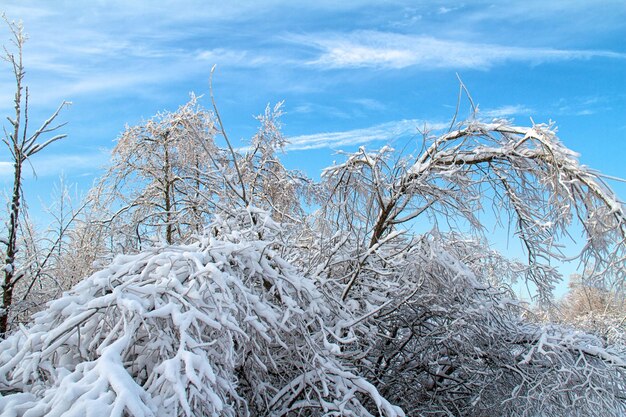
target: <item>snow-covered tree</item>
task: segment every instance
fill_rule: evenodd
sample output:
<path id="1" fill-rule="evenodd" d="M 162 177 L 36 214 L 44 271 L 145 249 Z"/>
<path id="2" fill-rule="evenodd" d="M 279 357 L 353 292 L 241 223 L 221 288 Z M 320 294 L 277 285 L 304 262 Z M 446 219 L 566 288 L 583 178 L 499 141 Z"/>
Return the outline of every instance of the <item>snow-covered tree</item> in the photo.
<path id="1" fill-rule="evenodd" d="M 190 101 L 174 112 L 163 112 L 142 124 L 125 128 L 113 150 L 109 169 L 93 192 L 93 198 L 99 210 L 111 213 L 102 221 L 110 230 L 114 244 L 120 246 L 123 251 L 140 249 L 144 240 L 158 238 L 169 244 L 182 241 L 192 234 L 201 232 L 207 220 L 207 212 L 214 209 L 214 169 L 211 161 L 222 158 L 214 143 L 215 129 L 211 114 L 199 107 L 196 96 L 192 96 Z"/>
<path id="2" fill-rule="evenodd" d="M 575 153 L 562 146 L 552 125 L 514 126 L 502 119 L 486 123 L 475 117 L 439 135 L 425 135 L 423 146 L 410 155 L 387 147 L 371 153 L 362 148 L 326 171 L 317 189 L 325 204 L 308 216 L 295 190 L 302 182 L 284 168 L 274 153 L 280 146 L 279 107 L 267 111 L 247 154 L 217 149 L 211 163 L 214 192 L 204 233 L 177 245 L 161 244 L 134 254 L 120 255 L 35 316 L 34 321 L 0 342 L 0 410 L 14 416 L 83 415 L 87 412 L 110 416 L 280 415 L 389 416 L 403 415 L 458 416 L 516 415 L 521 416 L 601 415 L 618 416 L 626 414 L 626 347 L 621 339 L 606 338 L 568 326 L 525 319 L 530 314 L 508 286 L 512 280 L 526 280 L 536 287 L 538 300 L 549 304 L 553 287 L 560 277 L 553 263 L 563 258 L 558 243 L 576 218 L 587 235 L 587 244 L 579 255 L 591 281 L 609 288 L 623 288 L 626 227 L 624 207 L 595 172 L 579 164 Z M 511 260 L 491 249 L 479 213 L 492 206 L 497 221 L 510 223 L 529 257 L 524 261 Z M 144 215 L 139 223 L 146 238 L 170 230 L 176 236 L 182 223 L 163 222 L 160 228 L 149 228 Z M 220 134 L 226 134 L 216 111 Z"/>
<path id="3" fill-rule="evenodd" d="M 31 265 L 20 265 L 16 260 L 18 249 L 18 239 L 23 199 L 22 187 L 24 167 L 30 157 L 40 152 L 54 142 L 65 137 L 65 134 L 52 134 L 63 126 L 54 123 L 62 108 L 68 103 L 64 102 L 33 132 L 29 127 L 29 94 L 28 87 L 23 83 L 26 73 L 23 61 L 23 47 L 27 37 L 24 32 L 22 24 L 10 21 L 3 15 L 5 21 L 11 33 L 12 48 L 5 47 L 2 59 L 9 64 L 15 81 L 15 93 L 13 102 L 15 111 L 13 116 L 8 116 L 9 128 L 4 130 L 5 134 L 3 139 L 13 163 L 13 185 L 9 205 L 9 216 L 6 226 L 7 236 L 0 241 L 5 246 L 2 287 L 2 304 L 0 308 L 0 338 L 8 331 L 10 310 L 13 303 L 13 295 L 15 287 L 26 275 L 25 269 L 29 269 Z"/>
<path id="4" fill-rule="evenodd" d="M 259 131 L 251 138 L 249 150 L 242 157 L 239 163 L 241 169 L 242 181 L 250 199 L 249 204 L 264 208 L 270 212 L 273 218 L 279 221 L 299 221 L 304 215 L 302 202 L 310 202 L 316 198 L 315 187 L 309 179 L 301 172 L 287 170 L 280 161 L 277 152 L 283 151 L 288 142 L 282 135 L 280 118 L 283 114 L 282 109 L 283 103 L 279 102 L 273 108 L 268 105 L 263 114 L 256 117 L 260 124 Z"/>
<path id="5" fill-rule="evenodd" d="M 92 193 L 96 211 L 110 213 L 101 223 L 107 228 L 113 245 L 112 252 L 120 251 L 127 252 L 141 249 L 141 242 L 159 237 L 166 243 L 183 242 L 192 235 L 201 233 L 213 214 L 251 205 L 270 210 L 275 218 L 289 217 L 297 218 L 303 215 L 300 203 L 309 193 L 310 182 L 300 173 L 287 170 L 280 162 L 276 154 L 286 143 L 280 131 L 281 102 L 272 109 L 268 106 L 264 115 L 257 117 L 261 125 L 245 153 L 233 149 L 220 122 L 216 128 L 215 116 L 200 106 L 197 97 L 192 95 L 191 100 L 174 112 L 162 112 L 147 122 L 125 129 L 112 153 L 112 160 L 107 172 Z M 228 143 L 229 149 L 217 147 L 215 140 L 221 134 Z"/>
<path id="6" fill-rule="evenodd" d="M 624 294 L 609 290 L 600 286 L 591 285 L 580 274 L 575 274 L 570 277 L 569 292 L 555 305 L 547 311 L 544 315 L 583 331 L 594 334 L 608 343 L 626 345 L 626 305 L 624 301 Z"/>
<path id="7" fill-rule="evenodd" d="M 219 219 L 210 227 L 220 232 L 189 246 L 171 246 L 149 250 L 136 255 L 119 257 L 109 266 L 82 282 L 37 317 L 32 327 L 18 332 L 0 345 L 0 384 L 22 392 L 0 398 L 0 408 L 28 416 L 60 415 L 145 416 L 222 416 L 318 414 L 403 416 L 403 412 L 383 398 L 370 382 L 343 364 L 339 356 L 340 348 L 325 338 L 324 319 L 328 314 L 325 299 L 311 278 L 303 276 L 275 252 L 273 236 L 280 228 L 261 211 L 241 211 L 235 219 Z M 252 222 L 252 214 L 261 222 Z"/>
<path id="8" fill-rule="evenodd" d="M 18 325 L 29 321 L 32 314 L 45 307 L 47 302 L 58 297 L 87 275 L 88 269 L 77 271 L 73 267 L 79 260 L 88 257 L 75 248 L 75 235 L 78 216 L 82 215 L 85 204 L 76 205 L 77 197 L 72 197 L 70 189 L 61 178 L 59 183 L 53 187 L 52 203 L 44 208 L 52 220 L 46 229 L 36 227 L 23 198 L 16 244 L 19 249 L 15 257 L 15 263 L 19 268 L 21 278 L 17 280 L 13 289 L 13 300 L 8 316 L 9 328 L 15 329 Z M 95 241 L 90 241 L 89 248 L 81 248 L 91 254 L 96 250 Z"/>
<path id="9" fill-rule="evenodd" d="M 506 121 L 482 122 L 474 118 L 441 136 L 428 137 L 417 154 L 404 157 L 387 148 L 368 153 L 363 149 L 347 157 L 346 161 L 325 171 L 331 201 L 321 213 L 324 226 L 314 247 L 320 251 L 317 274 L 327 277 L 327 286 L 345 303 L 371 319 L 352 329 L 359 337 L 357 366 L 386 394 L 409 413 L 469 415 L 489 414 L 558 415 L 575 410 L 589 416 L 601 410 L 608 416 L 624 412 L 624 371 L 623 346 L 606 347 L 603 341 L 557 327 L 541 327 L 520 321 L 521 309 L 511 298 L 505 279 L 526 279 L 535 284 L 540 301 L 549 302 L 553 286 L 561 278 L 552 264 L 565 256 L 558 252 L 558 238 L 565 234 L 574 217 L 579 219 L 588 235 L 588 244 L 579 255 L 593 277 L 621 286 L 625 269 L 626 220 L 623 207 L 595 173 L 577 163 L 576 155 L 560 143 L 552 126 L 513 127 Z M 508 262 L 478 242 L 484 239 L 483 226 L 478 216 L 486 202 L 493 206 L 495 215 L 513 225 L 528 254 L 528 263 Z M 432 231 L 420 237 L 412 236 L 409 227 L 421 222 L 431 225 Z M 439 229 L 462 229 L 461 224 L 469 225 L 475 238 L 443 233 Z"/>

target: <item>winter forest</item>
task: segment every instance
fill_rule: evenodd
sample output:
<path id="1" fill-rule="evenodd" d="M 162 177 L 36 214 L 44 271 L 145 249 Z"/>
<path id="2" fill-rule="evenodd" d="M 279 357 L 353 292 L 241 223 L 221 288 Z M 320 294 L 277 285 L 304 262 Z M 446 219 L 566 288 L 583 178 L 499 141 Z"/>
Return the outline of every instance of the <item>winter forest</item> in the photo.
<path id="1" fill-rule="evenodd" d="M 6 19 L 13 38 L 5 44 L 3 71 L 11 71 L 14 82 L 13 113 L 5 115 L 2 150 L 12 161 L 13 184 L 6 198 L 0 240 L 2 263 L 2 306 L 0 310 L 0 416 L 357 416 L 626 416 L 626 210 L 599 173 L 579 163 L 578 154 L 563 145 L 551 124 L 516 125 L 507 120 L 483 117 L 461 81 L 458 102 L 469 103 L 470 114 L 452 110 L 449 127 L 441 131 L 420 130 L 419 137 L 404 149 L 361 147 L 325 169 L 319 182 L 283 165 L 280 154 L 287 142 L 281 131 L 282 103 L 269 105 L 258 117 L 258 130 L 242 148 L 232 144 L 212 90 L 205 96 L 206 108 L 194 94 L 175 111 L 164 111 L 137 125 L 127 126 L 117 140 L 105 171 L 82 201 L 74 201 L 63 186 L 51 206 L 53 224 L 46 230 L 37 229 L 24 204 L 24 173 L 32 156 L 61 144 L 66 136 L 59 116 L 68 110 L 63 102 L 46 120 L 31 119 L 23 47 L 26 38 L 22 26 Z M 561 242 L 581 232 L 583 245 L 575 256 L 581 269 L 565 298 L 554 298 L 554 287 L 564 279 L 556 265 L 565 258 Z M 492 249 L 484 211 L 524 246 L 525 259 L 516 259 Z M 512 288 L 517 282 L 532 287 L 533 301 L 523 301 Z"/>

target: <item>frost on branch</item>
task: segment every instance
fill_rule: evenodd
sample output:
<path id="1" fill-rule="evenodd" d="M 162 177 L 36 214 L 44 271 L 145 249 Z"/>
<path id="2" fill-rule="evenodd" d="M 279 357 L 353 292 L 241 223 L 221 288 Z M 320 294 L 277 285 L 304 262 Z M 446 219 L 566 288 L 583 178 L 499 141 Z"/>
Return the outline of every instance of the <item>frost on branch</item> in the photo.
<path id="1" fill-rule="evenodd" d="M 554 284 L 562 278 L 553 264 L 564 259 L 559 242 L 577 217 L 585 233 L 586 245 L 578 256 L 589 272 L 586 278 L 612 289 L 624 288 L 626 219 L 623 206 L 601 180 L 600 176 L 578 163 L 576 154 L 561 145 L 552 126 L 515 127 L 504 121 L 485 123 L 472 120 L 441 136 L 428 137 L 414 155 L 399 154 L 388 147 L 370 153 L 362 148 L 323 173 L 329 201 L 317 214 L 313 262 L 326 290 L 341 298 L 345 312 L 355 318 L 336 324 L 353 337 L 344 352 L 351 352 L 356 367 L 391 401 L 402 406 L 408 415 L 566 415 L 574 410 L 581 415 L 624 415 L 624 344 L 608 342 L 564 327 L 545 328 L 523 319 L 525 312 L 507 287 L 510 282 L 525 278 L 535 284 L 539 299 L 549 304 Z M 489 249 L 479 213 L 490 205 L 501 223 L 509 225 L 526 249 L 527 262 L 511 261 Z M 440 225 L 455 230 L 470 229 L 470 236 L 441 232 Z M 416 224 L 432 231 L 421 236 L 410 231 Z"/>
<path id="2" fill-rule="evenodd" d="M 343 349 L 346 357 L 357 358 L 354 366 L 392 403 L 402 406 L 407 415 L 457 416 L 530 416 L 595 415 L 618 416 L 626 412 L 626 402 L 623 393 L 626 376 L 626 353 L 622 345 L 606 343 L 599 338 L 562 326 L 536 324 L 523 319 L 524 307 L 501 285 L 492 285 L 493 276 L 519 267 L 481 244 L 458 236 L 431 233 L 413 241 L 396 238 L 379 246 L 373 257 L 386 260 L 384 270 L 372 261 L 362 268 L 362 279 L 370 284 L 376 277 L 382 281 L 378 286 L 356 286 L 346 309 L 366 320 L 337 324 L 349 327 L 354 339 Z"/>
<path id="3" fill-rule="evenodd" d="M 15 392 L 0 399 L 0 410 L 30 417 L 47 415 L 158 416 L 198 416 L 285 415 L 304 411 L 314 415 L 321 414 L 402 416 L 403 412 L 381 397 L 374 386 L 342 364 L 320 329 L 328 310 L 312 280 L 305 278 L 276 254 L 273 239 L 276 225 L 257 211 L 243 211 L 238 218 L 212 224 L 213 234 L 192 245 L 163 247 L 149 250 L 137 255 L 117 257 L 109 267 L 89 277 L 37 315 L 31 327 L 21 329 L 0 344 L 0 390 Z"/>
<path id="4" fill-rule="evenodd" d="M 327 169 L 324 174 L 332 203 L 324 208 L 324 216 L 337 228 L 351 234 L 360 250 L 352 259 L 360 258 L 386 236 L 410 222 L 447 223 L 454 230 L 460 223 L 467 224 L 480 235 L 485 227 L 478 214 L 490 205 L 498 220 L 510 226 L 522 243 L 528 258 L 524 276 L 536 286 L 539 299 L 548 303 L 555 284 L 561 277 L 553 264 L 567 257 L 563 253 L 560 239 L 568 237 L 569 229 L 575 219 L 583 226 L 586 244 L 579 256 L 589 273 L 586 279 L 616 290 L 622 289 L 626 278 L 626 217 L 624 207 L 596 173 L 579 163 L 576 154 L 561 144 L 552 126 L 516 127 L 502 120 L 489 123 L 471 120 L 440 136 L 426 136 L 422 148 L 414 155 L 399 155 L 388 147 L 369 153 L 362 149 L 348 157 L 345 163 Z M 358 280 L 354 275 L 345 289 L 344 299 Z"/>

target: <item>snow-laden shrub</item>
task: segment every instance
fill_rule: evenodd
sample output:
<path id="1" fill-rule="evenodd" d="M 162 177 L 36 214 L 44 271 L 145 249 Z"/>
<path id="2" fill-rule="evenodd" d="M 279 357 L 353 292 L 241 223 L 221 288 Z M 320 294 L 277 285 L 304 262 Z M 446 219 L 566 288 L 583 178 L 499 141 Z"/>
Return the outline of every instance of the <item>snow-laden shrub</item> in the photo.
<path id="1" fill-rule="evenodd" d="M 595 334 L 610 344 L 619 345 L 623 346 L 626 352 L 626 314 L 620 314 L 613 312 L 602 313 L 602 312 L 591 311 L 585 314 L 574 317 L 568 319 L 567 323 L 583 331 Z"/>
<path id="2" fill-rule="evenodd" d="M 378 314 L 368 320 L 377 330 L 364 331 L 359 351 L 367 352 L 359 363 L 360 373 L 376 385 L 385 398 L 402 407 L 408 415 L 448 416 L 534 416 L 591 415 L 618 416 L 626 412 L 626 403 L 623 398 L 626 376 L 626 357 L 622 344 L 608 345 L 600 338 L 565 326 L 536 324 L 522 319 L 523 306 L 502 287 L 490 284 L 489 274 L 505 261 L 477 243 L 450 235 L 430 234 L 422 237 L 401 257 L 388 256 L 385 270 L 390 281 L 396 281 L 398 285 L 389 298 L 395 301 L 381 306 Z M 512 269 L 517 266 L 511 262 L 505 269 Z M 370 337 L 377 333 L 385 337 Z M 367 265 L 372 270 L 381 269 Z M 485 261 L 490 256 L 496 259 Z"/>
<path id="3" fill-rule="evenodd" d="M 386 146 L 375 152 L 362 147 L 322 173 L 328 203 L 322 205 L 314 223 L 313 254 L 302 265 L 319 276 L 327 294 L 334 294 L 355 318 L 346 322 L 344 332 L 354 337 L 344 345 L 344 354 L 350 353 L 358 372 L 372 382 L 387 399 L 402 407 L 408 415 L 449 416 L 513 415 L 522 416 L 602 415 L 619 416 L 626 414 L 626 357 L 622 343 L 613 344 L 564 326 L 542 326 L 523 320 L 523 306 L 514 301 L 509 282 L 527 282 L 541 303 L 551 305 L 554 286 L 563 278 L 556 266 L 565 259 L 579 259 L 591 282 L 606 288 L 622 288 L 626 269 L 626 209 L 597 173 L 580 164 L 577 154 L 563 146 L 553 125 L 514 126 L 504 119 L 486 123 L 475 116 L 439 135 L 424 134 L 423 146 L 414 148 L 415 155 Z M 520 240 L 526 262 L 512 262 L 490 250 L 488 242 L 491 226 L 482 214 L 493 211 L 495 224 L 504 225 Z M 578 221 L 588 243 L 570 258 L 561 251 L 563 240 Z M 432 230 L 422 235 L 418 230 Z"/>
<path id="4" fill-rule="evenodd" d="M 243 215 L 211 226 L 211 235 L 192 245 L 154 248 L 133 256 L 118 256 L 110 266 L 92 275 L 36 316 L 32 325 L 21 329 L 0 343 L 0 386 L 6 395 L 0 398 L 1 415 L 38 416 L 226 416 L 304 414 L 308 415 L 399 416 L 404 413 L 380 396 L 374 386 L 341 363 L 338 346 L 327 341 L 321 329 L 329 312 L 322 295 L 312 280 L 301 275 L 278 255 L 272 237 L 275 224 L 258 212 L 246 211 Z"/>
<path id="5" fill-rule="evenodd" d="M 482 243 L 453 233 L 445 234 L 432 231 L 419 237 L 397 233 L 380 242 L 365 256 L 357 257 L 350 254 L 350 244 L 336 250 L 333 274 L 325 280 L 320 273 L 321 289 L 339 298 L 345 279 L 337 278 L 348 276 L 358 267 L 360 280 L 344 303 L 336 303 L 343 309 L 334 316 L 340 317 L 330 333 L 341 346 L 345 361 L 352 361 L 357 372 L 375 385 L 383 396 L 412 416 L 594 416 L 622 416 L 626 411 L 626 402 L 623 397 L 626 378 L 626 355 L 622 344 L 606 344 L 602 339 L 567 326 L 538 324 L 524 319 L 525 308 L 504 285 L 498 282 L 504 275 L 522 271 L 524 266 L 518 262 L 508 260 Z M 346 242 L 351 238 L 337 234 L 337 241 Z"/>

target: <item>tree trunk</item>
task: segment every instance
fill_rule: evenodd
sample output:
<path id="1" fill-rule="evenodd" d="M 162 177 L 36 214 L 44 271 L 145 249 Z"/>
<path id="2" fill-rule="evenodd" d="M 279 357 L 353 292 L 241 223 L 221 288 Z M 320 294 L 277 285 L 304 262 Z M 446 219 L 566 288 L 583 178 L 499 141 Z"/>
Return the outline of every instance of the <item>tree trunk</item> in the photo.
<path id="1" fill-rule="evenodd" d="M 163 141 L 165 163 L 164 168 L 164 199 L 166 215 L 166 241 L 170 246 L 173 242 L 173 236 L 172 213 L 171 214 L 172 206 L 171 185 L 172 179 L 168 140 L 169 134 L 167 131 L 164 136 L 164 143 Z"/>
<path id="2" fill-rule="evenodd" d="M 8 329 L 8 322 L 9 310 L 12 304 L 13 291 L 15 283 L 15 267 L 14 263 L 15 259 L 19 214 L 21 195 L 21 180 L 22 158 L 19 152 L 14 165 L 14 182 L 9 225 L 7 246 L 4 270 L 4 281 L 2 287 L 2 298 L 3 302 L 0 317 L 0 337 L 4 337 Z"/>

